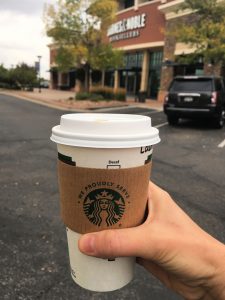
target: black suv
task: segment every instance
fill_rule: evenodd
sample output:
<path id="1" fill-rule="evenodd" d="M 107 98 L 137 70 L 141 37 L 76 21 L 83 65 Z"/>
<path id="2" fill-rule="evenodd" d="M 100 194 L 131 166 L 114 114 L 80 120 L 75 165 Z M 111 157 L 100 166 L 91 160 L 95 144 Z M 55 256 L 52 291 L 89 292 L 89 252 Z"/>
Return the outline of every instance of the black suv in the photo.
<path id="1" fill-rule="evenodd" d="M 167 95 L 165 98 L 164 107 L 164 111 L 168 119 L 168 123 L 172 125 L 176 125 L 180 118 L 196 118 L 204 117 L 209 118 L 213 121 L 215 128 L 222 128 L 224 124 L 225 120 L 225 91 L 223 79 L 221 77 L 209 76 L 179 76 L 174 78 L 171 84 Z"/>

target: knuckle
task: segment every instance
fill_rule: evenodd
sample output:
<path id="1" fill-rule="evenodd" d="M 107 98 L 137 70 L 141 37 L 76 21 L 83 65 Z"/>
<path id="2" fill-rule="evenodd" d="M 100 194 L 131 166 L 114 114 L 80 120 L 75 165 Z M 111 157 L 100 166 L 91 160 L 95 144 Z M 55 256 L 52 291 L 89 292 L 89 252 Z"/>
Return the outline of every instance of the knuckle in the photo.
<path id="1" fill-rule="evenodd" d="M 119 248 L 119 241 L 117 233 L 116 234 L 115 230 L 108 230 L 103 232 L 102 233 L 102 241 L 101 246 L 99 249 L 100 254 L 105 257 L 108 257 L 113 258 L 117 255 Z"/>

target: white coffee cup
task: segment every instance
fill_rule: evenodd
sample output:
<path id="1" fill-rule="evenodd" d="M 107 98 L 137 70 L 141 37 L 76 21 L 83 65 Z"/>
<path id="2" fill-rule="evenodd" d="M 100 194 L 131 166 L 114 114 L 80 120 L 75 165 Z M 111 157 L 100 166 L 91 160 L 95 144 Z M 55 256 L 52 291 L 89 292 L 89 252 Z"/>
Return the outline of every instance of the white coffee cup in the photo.
<path id="1" fill-rule="evenodd" d="M 151 160 L 152 152 L 152 146 L 160 141 L 157 129 L 151 126 L 151 118 L 139 115 L 93 114 L 86 114 L 73 114 L 63 115 L 59 126 L 55 126 L 52 130 L 51 140 L 57 143 L 59 158 L 77 166 L 76 167 L 106 169 L 121 169 L 132 168 L 142 166 Z M 81 235 L 67 227 L 67 234 L 71 271 L 72 278 L 78 285 L 89 290 L 103 292 L 116 290 L 128 284 L 133 279 L 135 258 L 131 257 L 127 257 L 111 259 L 101 259 L 87 256 L 81 253 L 78 248 L 78 241 Z"/>

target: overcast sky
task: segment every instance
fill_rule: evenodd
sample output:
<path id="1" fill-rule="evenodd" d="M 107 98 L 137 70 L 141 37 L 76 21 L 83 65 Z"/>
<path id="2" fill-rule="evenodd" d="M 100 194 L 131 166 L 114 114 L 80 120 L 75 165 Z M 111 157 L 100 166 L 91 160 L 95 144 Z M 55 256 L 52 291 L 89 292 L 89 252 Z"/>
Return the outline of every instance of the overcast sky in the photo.
<path id="1" fill-rule="evenodd" d="M 0 64 L 3 63 L 5 67 L 10 68 L 17 65 L 19 63 L 24 62 L 33 66 L 37 60 L 37 55 L 41 55 L 41 75 L 45 78 L 49 79 L 49 50 L 47 46 L 51 41 L 47 36 L 46 38 L 43 20 L 43 8 L 45 3 L 56 3 L 56 0 L 0 0 Z"/>

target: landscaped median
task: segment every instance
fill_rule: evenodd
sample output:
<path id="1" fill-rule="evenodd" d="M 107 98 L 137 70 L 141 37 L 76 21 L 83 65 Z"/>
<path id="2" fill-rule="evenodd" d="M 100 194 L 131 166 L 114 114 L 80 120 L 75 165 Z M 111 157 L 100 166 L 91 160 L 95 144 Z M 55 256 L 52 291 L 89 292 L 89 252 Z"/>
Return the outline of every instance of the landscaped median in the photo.
<path id="1" fill-rule="evenodd" d="M 76 99 L 75 92 L 71 91 L 66 91 L 47 89 L 42 89 L 40 94 L 38 89 L 36 89 L 32 92 L 26 91 L 8 90 L 0 89 L 0 93 L 8 95 L 14 96 L 21 99 L 30 101 L 41 104 L 47 106 L 56 108 L 64 110 L 66 109 L 73 110 L 91 110 L 101 108 L 120 107 L 129 105 L 125 99 L 122 101 L 111 99 L 106 99 L 94 93 L 91 94 L 95 96 L 90 96 L 84 93 L 80 93 L 81 98 L 86 98 L 84 99 Z"/>
<path id="2" fill-rule="evenodd" d="M 80 92 L 76 94 L 76 100 L 86 100 L 90 99 L 92 101 L 110 101 L 114 100 L 124 102 L 126 101 L 126 90 L 123 88 L 113 89 L 115 88 L 110 87 L 92 86 L 89 92 Z"/>
<path id="3" fill-rule="evenodd" d="M 93 99 L 91 100 L 87 98 L 82 100 L 75 99 L 75 91 L 65 91 L 49 89 L 41 89 L 41 93 L 39 93 L 39 89 L 34 89 L 33 92 L 28 91 L 12 90 L 0 89 L 0 94 L 3 94 L 13 96 L 17 98 L 33 102 L 50 107 L 62 110 L 80 111 L 84 111 L 97 109 L 104 108 L 110 108 L 132 106 L 139 107 L 148 108 L 160 111 L 162 110 L 162 103 L 153 100 L 147 99 L 146 103 L 135 102 L 135 98 L 126 96 L 126 100 L 121 101 L 113 99 L 102 100 L 98 99 L 99 100 Z"/>

